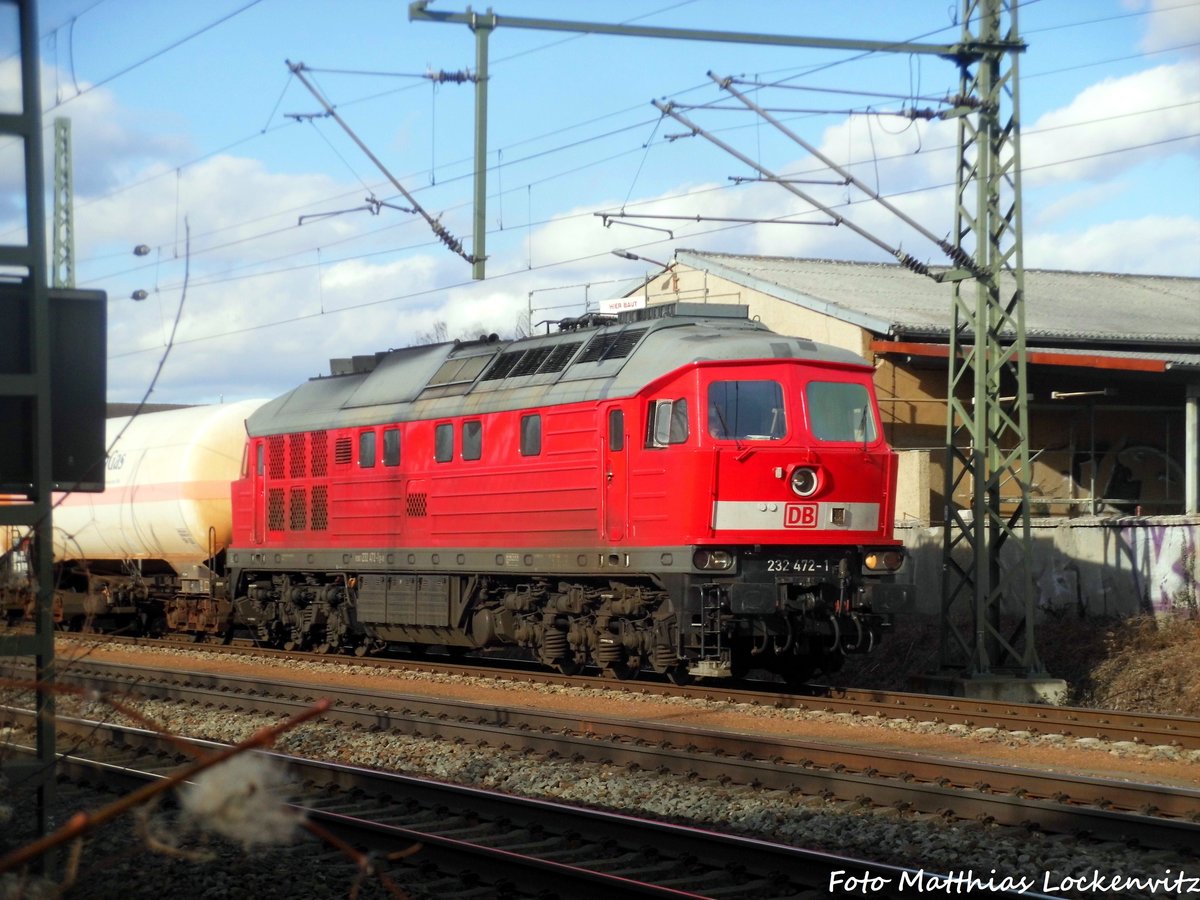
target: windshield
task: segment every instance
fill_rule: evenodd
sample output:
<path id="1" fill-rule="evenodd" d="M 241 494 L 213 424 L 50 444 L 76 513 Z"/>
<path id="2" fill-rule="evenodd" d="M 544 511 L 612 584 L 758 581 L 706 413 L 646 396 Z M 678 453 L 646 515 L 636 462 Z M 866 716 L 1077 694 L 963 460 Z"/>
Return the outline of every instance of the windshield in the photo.
<path id="1" fill-rule="evenodd" d="M 782 388 L 779 383 L 772 381 L 721 381 L 710 384 L 708 395 L 708 428 L 710 436 L 720 439 L 753 440 L 781 440 L 786 433 L 786 422 Z"/>
<path id="2" fill-rule="evenodd" d="M 863 384 L 838 382 L 810 382 L 806 389 L 809 422 L 812 436 L 818 440 L 869 443 L 876 439 L 876 427 L 868 390 Z"/>

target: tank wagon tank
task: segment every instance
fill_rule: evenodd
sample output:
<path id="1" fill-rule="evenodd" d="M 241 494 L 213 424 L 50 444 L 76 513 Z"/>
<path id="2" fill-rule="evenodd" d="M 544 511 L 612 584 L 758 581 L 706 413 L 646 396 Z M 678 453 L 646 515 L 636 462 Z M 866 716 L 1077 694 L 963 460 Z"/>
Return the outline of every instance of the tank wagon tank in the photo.
<path id="1" fill-rule="evenodd" d="M 890 582 L 904 555 L 892 532 L 897 458 L 883 439 L 869 364 L 847 351 L 773 333 L 738 307 L 678 304 L 623 313 L 619 319 L 591 316 L 562 322 L 559 332 L 507 342 L 494 339 L 409 348 L 333 362 L 330 375 L 313 379 L 251 413 L 245 466 L 232 487 L 232 533 L 225 584 L 240 622 L 267 643 L 363 653 L 391 647 L 440 645 L 455 651 L 515 646 L 567 673 L 591 665 L 623 678 L 647 668 L 676 678 L 741 676 L 751 669 L 772 670 L 791 682 L 840 667 L 845 654 L 871 651 L 889 625 L 900 589 Z"/>
<path id="2" fill-rule="evenodd" d="M 193 407 L 112 419 L 106 423 L 106 488 L 102 494 L 70 494 L 53 509 L 56 571 L 56 618 L 71 629 L 217 632 L 229 621 L 229 603 L 220 599 L 219 574 L 231 535 L 230 485 L 240 471 L 246 439 L 245 419 L 264 402 L 258 400 L 219 405 Z"/>

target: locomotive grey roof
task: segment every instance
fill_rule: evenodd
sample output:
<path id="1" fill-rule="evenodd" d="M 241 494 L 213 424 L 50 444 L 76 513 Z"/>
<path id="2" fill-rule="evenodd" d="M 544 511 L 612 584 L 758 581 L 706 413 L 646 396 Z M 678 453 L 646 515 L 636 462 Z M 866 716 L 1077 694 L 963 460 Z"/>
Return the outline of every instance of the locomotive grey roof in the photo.
<path id="1" fill-rule="evenodd" d="M 316 378 L 265 404 L 246 423 L 251 436 L 483 413 L 630 396 L 657 379 L 687 364 L 709 360 L 793 358 L 865 366 L 863 359 L 853 353 L 800 338 L 780 336 L 747 317 L 746 308 L 713 305 L 671 304 L 624 314 L 616 321 L 593 316 L 567 322 L 565 331 L 507 342 L 494 339 L 420 346 L 331 362 L 332 375 Z"/>
<path id="2" fill-rule="evenodd" d="M 1200 365 L 1200 279 L 1193 278 L 1026 269 L 1025 276 L 1026 341 L 1039 345 L 1098 344 L 1156 349 L 1167 353 L 1181 366 Z M 678 250 L 676 261 L 856 325 L 876 334 L 901 339 L 946 339 L 950 331 L 952 287 L 915 274 L 899 265 L 740 255 Z M 1172 346 L 1183 352 L 1170 354 Z"/>

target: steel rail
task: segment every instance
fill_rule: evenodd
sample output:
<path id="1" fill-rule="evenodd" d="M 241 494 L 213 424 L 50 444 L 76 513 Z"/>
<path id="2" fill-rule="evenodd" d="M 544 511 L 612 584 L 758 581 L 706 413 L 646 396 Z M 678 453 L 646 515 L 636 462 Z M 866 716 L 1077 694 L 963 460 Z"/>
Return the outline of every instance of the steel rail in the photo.
<path id="1" fill-rule="evenodd" d="M 1035 821 L 1043 829 L 1066 833 L 1083 832 L 1120 840 L 1136 838 L 1152 846 L 1187 848 L 1200 837 L 1200 790 L 1052 773 L 882 749 L 802 741 L 784 737 L 635 720 L 518 709 L 410 694 L 331 688 L 308 683 L 201 673 L 168 673 L 146 668 L 93 663 L 96 672 L 68 671 L 59 676 L 124 694 L 128 691 L 241 712 L 277 713 L 283 707 L 295 711 L 324 696 L 335 704 L 325 718 L 353 727 L 465 742 L 469 744 L 669 772 L 823 796 L 835 801 L 889 805 L 914 813 L 984 820 L 1019 828 Z M 130 675 L 113 677 L 117 669 L 127 669 Z"/>
<path id="2" fill-rule="evenodd" d="M 837 869 L 849 876 L 940 877 L 929 873 L 644 818 L 491 792 L 432 780 L 268 753 L 288 767 L 308 798 L 296 806 L 340 836 L 384 850 L 399 850 L 418 842 L 422 848 L 409 862 L 461 875 L 465 867 L 484 884 L 514 883 L 532 895 L 609 899 L 613 896 L 763 898 L 796 896 L 800 891 L 825 889 Z M 152 731 L 60 716 L 58 730 L 82 745 L 62 757 L 60 766 L 71 773 L 103 773 L 131 784 L 165 776 L 180 755 L 177 748 Z M 979 896 L 1043 896 L 1011 891 L 984 891 Z M 224 748 L 217 742 L 188 740 L 201 751 Z M 100 754 L 85 755 L 83 745 L 99 748 Z"/>
<path id="3" fill-rule="evenodd" d="M 246 653 L 282 661 L 300 659 L 332 665 L 352 664 L 384 669 L 398 669 L 530 683 L 593 687 L 619 692 L 684 697 L 793 709 L 966 725 L 975 728 L 989 727 L 1040 734 L 1060 734 L 1067 737 L 1179 746 L 1184 749 L 1200 749 L 1200 718 L 1041 704 L 990 701 L 904 692 L 809 685 L 808 693 L 786 692 L 778 682 L 761 681 L 736 687 L 705 682 L 681 686 L 654 680 L 617 681 L 597 675 L 564 676 L 512 660 L 491 661 L 475 660 L 467 664 L 431 659 L 362 658 L 190 642 L 188 648 L 219 653 Z M 154 642 L 144 638 L 123 638 L 119 643 L 147 647 L 181 645 L 178 641 Z M 72 635 L 70 640 L 111 642 L 115 636 Z"/>

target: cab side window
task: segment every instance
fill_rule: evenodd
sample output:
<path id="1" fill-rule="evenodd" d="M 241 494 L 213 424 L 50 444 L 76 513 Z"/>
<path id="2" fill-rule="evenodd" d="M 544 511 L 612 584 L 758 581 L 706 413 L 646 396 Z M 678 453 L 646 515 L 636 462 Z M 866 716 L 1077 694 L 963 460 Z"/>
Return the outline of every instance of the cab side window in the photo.
<path id="1" fill-rule="evenodd" d="M 441 423 L 435 427 L 435 458 L 437 462 L 448 462 L 453 459 L 454 447 L 454 429 L 452 423 Z"/>
<path id="2" fill-rule="evenodd" d="M 376 460 L 376 435 L 374 431 L 366 431 L 359 434 L 359 464 L 361 468 L 371 468 L 375 466 Z"/>
<path id="3" fill-rule="evenodd" d="M 623 450 L 625 440 L 624 427 L 624 417 L 622 409 L 613 409 L 609 411 L 608 420 L 609 444 L 610 450 L 618 452 Z"/>
<path id="4" fill-rule="evenodd" d="M 471 420 L 462 423 L 462 460 L 477 460 L 481 458 L 482 452 L 482 422 L 478 420 Z"/>
<path id="5" fill-rule="evenodd" d="M 383 431 L 383 462 L 385 466 L 392 467 L 398 466 L 400 462 L 400 431 L 396 428 L 388 428 Z"/>
<path id="6" fill-rule="evenodd" d="M 661 448 L 674 444 L 682 444 L 688 440 L 690 430 L 688 412 L 688 403 L 686 398 L 679 398 L 675 400 L 658 400 L 652 401 L 649 409 L 646 447 Z"/>
<path id="7" fill-rule="evenodd" d="M 542 433 L 541 416 L 537 414 L 530 414 L 522 417 L 520 421 L 520 446 L 519 451 L 522 456 L 536 456 L 541 454 L 542 444 Z"/>

